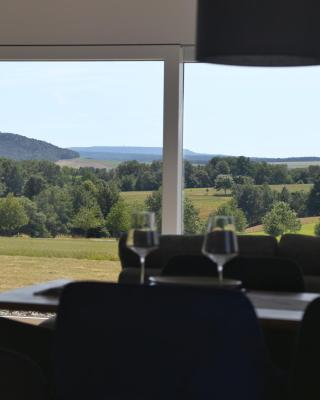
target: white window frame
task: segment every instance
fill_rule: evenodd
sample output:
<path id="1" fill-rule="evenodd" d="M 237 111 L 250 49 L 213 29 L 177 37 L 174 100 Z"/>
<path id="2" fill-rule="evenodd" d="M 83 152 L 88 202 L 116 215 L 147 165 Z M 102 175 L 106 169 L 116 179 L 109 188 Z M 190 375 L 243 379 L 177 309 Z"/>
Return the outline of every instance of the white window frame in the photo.
<path id="1" fill-rule="evenodd" d="M 183 230 L 182 218 L 183 212 L 182 208 L 183 186 L 183 129 L 182 125 L 183 117 L 183 73 L 184 51 L 183 47 L 179 45 L 131 45 L 115 46 L 93 45 L 35 46 L 0 46 L 0 61 L 164 61 L 164 93 L 163 116 L 163 155 L 162 234 L 181 234 Z"/>

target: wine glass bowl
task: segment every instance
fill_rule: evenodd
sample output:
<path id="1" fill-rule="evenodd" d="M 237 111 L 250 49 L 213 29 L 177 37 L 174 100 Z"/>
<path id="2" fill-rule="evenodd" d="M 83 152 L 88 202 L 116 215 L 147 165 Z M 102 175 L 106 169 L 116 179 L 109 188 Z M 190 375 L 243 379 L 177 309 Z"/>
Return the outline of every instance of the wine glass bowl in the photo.
<path id="1" fill-rule="evenodd" d="M 208 225 L 207 232 L 205 235 L 202 249 L 202 253 L 217 264 L 219 281 L 223 283 L 223 268 L 226 262 L 235 257 L 238 253 L 238 244 L 235 229 L 234 218 L 230 216 L 210 216 L 208 220 Z"/>
<path id="2" fill-rule="evenodd" d="M 127 237 L 126 243 L 127 247 L 131 249 L 135 253 L 139 256 L 140 260 L 141 268 L 140 279 L 140 283 L 143 284 L 145 280 L 145 259 L 147 255 L 158 247 L 159 243 L 159 236 L 156 227 L 155 218 L 155 214 L 152 212 L 148 212 L 145 211 L 141 212 L 136 212 L 132 214 L 131 221 L 131 227 L 128 232 Z"/>

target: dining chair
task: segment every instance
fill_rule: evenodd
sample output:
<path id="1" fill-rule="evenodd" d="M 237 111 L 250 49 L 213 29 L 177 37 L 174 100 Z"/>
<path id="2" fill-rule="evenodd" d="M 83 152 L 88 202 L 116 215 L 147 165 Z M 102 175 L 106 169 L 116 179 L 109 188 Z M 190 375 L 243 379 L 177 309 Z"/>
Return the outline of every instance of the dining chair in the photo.
<path id="1" fill-rule="evenodd" d="M 252 257 L 238 256 L 226 264 L 224 268 L 224 277 L 241 281 L 244 288 L 251 290 L 272 291 L 301 292 L 305 291 L 303 275 L 299 266 L 293 261 L 288 259 L 275 257 Z M 182 255 L 173 257 L 162 270 L 162 275 L 169 276 L 217 276 L 217 268 L 215 263 L 203 256 L 192 256 Z"/>
<path id="2" fill-rule="evenodd" d="M 35 362 L 25 355 L 5 349 L 0 349 L 0 394 L 1 400 L 49 400 L 50 396 L 48 383 L 41 369 Z"/>
<path id="3" fill-rule="evenodd" d="M 52 347 L 53 330 L 45 327 L 33 325 L 7 318 L 0 317 L 0 348 L 6 349 L 10 351 L 22 354 L 34 361 L 41 368 L 48 380 L 50 380 L 52 373 L 52 361 L 51 357 Z"/>
<path id="4" fill-rule="evenodd" d="M 290 399 L 295 400 L 318 400 L 320 397 L 319 372 L 320 348 L 320 344 L 319 340 L 320 336 L 320 297 L 311 302 L 305 312 L 302 322 L 298 339 L 296 352 L 290 382 Z"/>
<path id="5" fill-rule="evenodd" d="M 239 400 L 283 399 L 281 389 L 283 382 L 270 362 L 260 331 L 257 319 L 251 303 L 241 292 L 221 289 L 136 285 L 124 285 L 96 282 L 79 282 L 68 285 L 62 294 L 57 319 L 55 345 L 55 376 L 57 399 L 62 400 L 74 398 L 78 400 L 91 399 L 171 400 L 175 399 L 220 400 Z"/>
<path id="6" fill-rule="evenodd" d="M 239 256 L 230 261 L 226 264 L 224 269 L 226 278 L 237 279 L 242 280 L 244 288 L 252 290 L 269 291 L 294 292 L 304 292 L 305 288 L 303 274 L 298 264 L 293 260 L 277 257 L 247 257 Z"/>
<path id="7" fill-rule="evenodd" d="M 167 276 L 206 276 L 217 277 L 217 268 L 216 264 L 207 257 L 203 255 L 179 255 L 171 258 L 163 268 L 160 275 Z"/>

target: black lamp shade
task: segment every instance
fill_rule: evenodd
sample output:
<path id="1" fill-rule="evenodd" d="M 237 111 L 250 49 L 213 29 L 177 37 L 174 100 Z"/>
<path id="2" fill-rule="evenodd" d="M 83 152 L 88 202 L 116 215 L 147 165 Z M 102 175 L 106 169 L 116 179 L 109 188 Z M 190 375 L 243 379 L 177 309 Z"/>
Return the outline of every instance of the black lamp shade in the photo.
<path id="1" fill-rule="evenodd" d="M 197 60 L 210 63 L 252 66 L 292 66 L 315 65 L 320 64 L 320 0 L 198 0 L 197 35 Z"/>

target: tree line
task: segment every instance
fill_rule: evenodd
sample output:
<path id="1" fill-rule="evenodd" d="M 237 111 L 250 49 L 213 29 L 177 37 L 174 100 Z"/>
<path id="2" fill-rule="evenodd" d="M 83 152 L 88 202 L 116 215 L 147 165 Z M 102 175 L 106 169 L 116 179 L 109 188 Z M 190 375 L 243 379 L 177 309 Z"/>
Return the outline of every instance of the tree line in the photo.
<path id="1" fill-rule="evenodd" d="M 69 234 L 91 237 L 118 236 L 120 232 L 128 229 L 130 222 L 130 215 L 133 209 L 144 208 L 157 213 L 159 227 L 161 223 L 161 197 L 162 163 L 158 161 L 147 164 L 131 161 L 122 163 L 112 170 L 89 168 L 78 168 L 61 167 L 49 161 L 17 161 L 0 158 L 0 235 L 26 234 L 36 237 L 54 237 L 58 235 Z M 206 166 L 195 165 L 185 162 L 185 179 L 187 187 L 215 187 L 219 189 L 230 190 L 230 201 L 219 208 L 216 213 L 236 216 L 238 230 L 242 232 L 246 227 L 263 223 L 265 217 L 276 203 L 284 202 L 297 217 L 320 215 L 320 166 L 312 166 L 302 169 L 290 170 L 284 165 L 272 165 L 254 162 L 245 157 L 214 157 Z M 198 211 L 189 199 L 184 199 L 184 219 L 186 232 L 191 233 L 203 232 L 205 228 Z M 128 205 L 120 196 L 120 191 L 147 190 L 153 192 L 143 205 L 135 204 Z M 303 191 L 290 192 L 284 187 L 280 193 L 271 190 L 269 183 L 285 184 L 294 183 L 314 183 L 313 188 L 309 194 Z M 223 183 L 228 181 L 228 189 Z"/>

